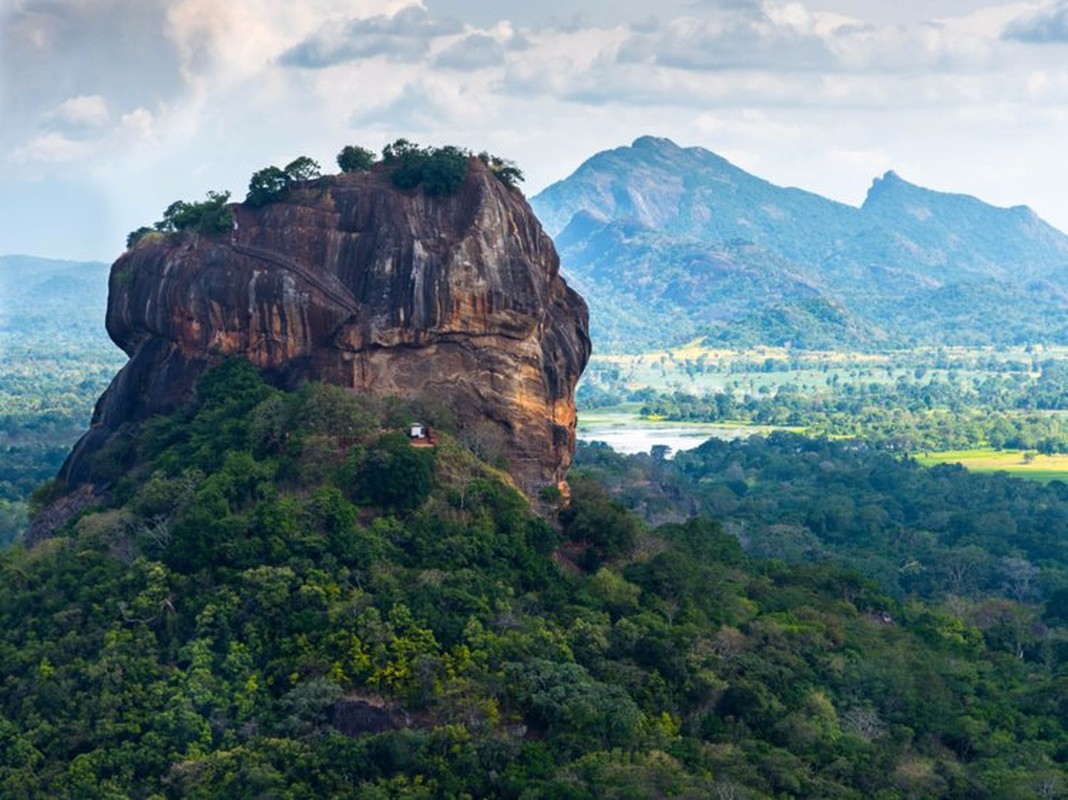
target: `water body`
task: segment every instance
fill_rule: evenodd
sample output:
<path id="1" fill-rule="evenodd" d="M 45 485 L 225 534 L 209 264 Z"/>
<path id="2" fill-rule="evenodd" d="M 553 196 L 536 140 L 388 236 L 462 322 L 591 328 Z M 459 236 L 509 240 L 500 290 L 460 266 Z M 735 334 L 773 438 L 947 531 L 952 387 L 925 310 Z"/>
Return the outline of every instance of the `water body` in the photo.
<path id="1" fill-rule="evenodd" d="M 765 428 L 750 426 L 728 426 L 705 423 L 670 423 L 645 421 L 635 414 L 598 412 L 590 414 L 587 422 L 580 411 L 578 423 L 577 438 L 584 442 L 603 442 L 619 453 L 626 454 L 649 453 L 654 445 L 664 445 L 670 448 L 672 453 L 696 448 L 711 438 L 732 440 L 766 432 Z"/>

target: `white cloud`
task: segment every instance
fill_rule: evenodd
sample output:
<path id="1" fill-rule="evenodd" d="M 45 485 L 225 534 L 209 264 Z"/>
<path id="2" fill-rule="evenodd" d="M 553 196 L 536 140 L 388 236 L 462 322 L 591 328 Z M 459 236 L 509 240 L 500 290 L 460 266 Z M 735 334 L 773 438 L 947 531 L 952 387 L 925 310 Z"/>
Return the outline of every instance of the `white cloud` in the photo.
<path id="1" fill-rule="evenodd" d="M 406 83 L 399 94 L 387 102 L 357 111 L 352 117 L 352 123 L 357 128 L 365 126 L 381 129 L 408 130 L 418 133 L 427 132 L 454 124 L 457 119 L 470 104 L 470 98 L 464 99 L 464 89 L 441 81 L 425 82 Z"/>
<path id="2" fill-rule="evenodd" d="M 92 151 L 92 146 L 88 143 L 70 138 L 60 132 L 52 132 L 35 137 L 27 144 L 15 150 L 13 157 L 14 163 L 39 162 L 54 164 L 63 164 L 84 158 Z"/>
<path id="3" fill-rule="evenodd" d="M 4 16 L 0 33 L 0 114 L 5 120 L 5 134 L 10 128 L 23 127 L 69 98 L 97 96 L 104 98 L 112 111 L 145 103 L 154 98 L 172 96 L 182 89 L 176 56 L 163 30 L 166 0 L 24 0 Z"/>
<path id="4" fill-rule="evenodd" d="M 138 108 L 133 111 L 122 116 L 118 131 L 125 136 L 143 140 L 154 138 L 155 128 L 154 129 L 155 118 L 151 112 L 143 108 Z"/>
<path id="5" fill-rule="evenodd" d="M 838 15 L 814 14 L 799 3 L 778 4 L 766 3 L 760 6 L 749 4 L 701 16 L 678 17 L 654 28 L 635 28 L 632 36 L 620 49 L 620 60 L 689 70 L 708 71 L 778 67 L 809 70 L 833 67 L 834 59 L 827 40 L 850 22 L 849 18 Z"/>
<path id="6" fill-rule="evenodd" d="M 110 125 L 111 118 L 101 98 L 73 98 L 60 106 L 50 118 L 60 119 L 69 124 L 69 130 L 53 130 L 37 135 L 13 151 L 11 159 L 15 164 L 65 164 L 78 163 L 90 170 L 97 161 L 124 157 L 129 154 L 129 149 L 154 140 L 154 117 L 148 109 L 138 108 L 122 116 L 115 125 Z"/>
<path id="7" fill-rule="evenodd" d="M 75 126 L 96 127 L 105 125 L 110 121 L 111 117 L 106 101 L 100 94 L 94 95 L 84 95 L 67 99 L 62 103 L 48 116 L 52 119 Z"/>
<path id="8" fill-rule="evenodd" d="M 851 170 L 859 169 L 864 173 L 873 176 L 884 173 L 892 168 L 893 161 L 889 153 L 884 148 L 872 148 L 868 149 L 860 148 L 844 148 L 832 147 L 828 153 L 828 158 L 833 162 L 838 163 Z"/>
<path id="9" fill-rule="evenodd" d="M 462 32 L 463 26 L 455 19 L 435 17 L 421 6 L 410 5 L 392 14 L 353 18 L 342 23 L 332 22 L 325 24 L 315 33 L 286 51 L 281 58 L 283 65 L 314 69 L 329 67 L 342 63 L 380 56 L 390 61 L 409 62 L 418 61 L 429 53 L 431 42 L 437 37 Z"/>

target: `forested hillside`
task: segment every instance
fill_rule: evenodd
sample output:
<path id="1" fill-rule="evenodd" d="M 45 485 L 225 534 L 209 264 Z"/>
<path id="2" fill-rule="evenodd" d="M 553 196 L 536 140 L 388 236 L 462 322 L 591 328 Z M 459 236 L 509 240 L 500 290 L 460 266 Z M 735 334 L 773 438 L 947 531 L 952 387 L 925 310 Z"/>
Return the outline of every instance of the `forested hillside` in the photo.
<path id="1" fill-rule="evenodd" d="M 501 471 L 478 462 L 433 413 L 313 384 L 291 395 L 269 388 L 244 362 L 230 362 L 202 377 L 194 404 L 169 417 L 155 419 L 97 458 L 113 481 L 106 497 L 50 539 L 0 552 L 0 785 L 5 797 L 353 797 L 362 798 L 1051 797 L 1063 792 L 1068 749 L 1063 665 L 1067 649 L 1063 589 L 1003 601 L 1007 622 L 986 626 L 948 602 L 933 606 L 833 563 L 791 564 L 750 555 L 716 522 L 704 516 L 648 528 L 588 476 L 576 475 L 570 506 L 548 491 L 539 501 L 549 521 L 534 514 Z M 854 469 L 847 453 L 807 451 L 800 443 L 776 451 L 780 469 L 793 474 L 792 457 L 834 477 Z M 763 464 L 739 461 L 733 497 L 778 481 L 771 442 Z M 607 475 L 630 471 L 648 488 L 669 464 L 648 459 L 596 467 Z M 1041 643 L 1008 648 L 1015 614 L 1041 615 Z M 399 431 L 417 417 L 442 431 L 436 448 L 413 448 Z M 714 447 L 677 466 L 698 484 L 713 473 Z"/>
<path id="2" fill-rule="evenodd" d="M 748 173 L 709 150 L 646 136 L 627 146 L 595 154 L 569 176 L 547 188 L 530 201 L 557 243 L 568 279 L 590 300 L 592 337 L 601 351 L 640 352 L 672 346 L 697 338 L 727 346 L 786 345 L 809 349 L 904 347 L 935 343 L 963 345 L 1068 343 L 1068 238 L 1025 207 L 997 208 L 972 197 L 929 190 L 911 183 L 892 171 L 876 179 L 859 209 L 795 188 L 780 187 Z"/>

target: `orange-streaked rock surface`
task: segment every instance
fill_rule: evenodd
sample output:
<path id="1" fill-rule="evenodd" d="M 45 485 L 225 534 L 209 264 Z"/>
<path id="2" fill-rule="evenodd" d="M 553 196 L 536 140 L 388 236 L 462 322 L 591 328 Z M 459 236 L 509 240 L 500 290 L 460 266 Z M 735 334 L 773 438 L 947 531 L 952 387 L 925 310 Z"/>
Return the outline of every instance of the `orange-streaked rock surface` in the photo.
<path id="1" fill-rule="evenodd" d="M 463 189 L 441 199 L 394 188 L 384 171 L 330 177 L 298 186 L 286 201 L 259 208 L 236 206 L 238 226 L 235 237 L 172 237 L 140 242 L 112 266 L 107 324 L 109 334 L 131 357 L 97 404 L 91 429 L 76 447 L 60 475 L 70 487 L 94 480 L 90 458 L 122 424 L 174 409 L 190 397 L 198 374 L 226 355 L 247 358 L 277 385 L 292 386 L 303 380 L 325 381 L 362 391 L 444 401 L 464 428 L 490 427 L 495 440 L 502 442 L 512 475 L 527 492 L 561 479 L 571 460 L 575 435 L 574 388 L 590 354 L 587 305 L 560 277 L 557 253 L 521 194 L 506 188 L 475 158 Z"/>

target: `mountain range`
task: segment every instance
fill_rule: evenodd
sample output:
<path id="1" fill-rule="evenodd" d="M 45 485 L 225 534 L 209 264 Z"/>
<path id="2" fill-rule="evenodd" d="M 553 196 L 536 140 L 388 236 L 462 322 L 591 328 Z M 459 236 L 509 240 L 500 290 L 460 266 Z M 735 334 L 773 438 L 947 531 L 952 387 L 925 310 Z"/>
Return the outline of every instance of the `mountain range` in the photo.
<path id="1" fill-rule="evenodd" d="M 566 275 L 589 301 L 593 342 L 602 350 L 646 350 L 700 338 L 709 343 L 785 345 L 813 348 L 845 346 L 901 347 L 927 343 L 980 345 L 1068 341 L 1068 238 L 1024 206 L 997 208 L 971 196 L 937 192 L 910 183 L 892 171 L 876 179 L 859 209 L 797 188 L 783 188 L 750 174 L 704 148 L 679 146 L 665 138 L 641 137 L 631 145 L 595 154 L 569 176 L 533 197 L 532 205 L 558 247 Z"/>

